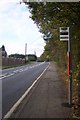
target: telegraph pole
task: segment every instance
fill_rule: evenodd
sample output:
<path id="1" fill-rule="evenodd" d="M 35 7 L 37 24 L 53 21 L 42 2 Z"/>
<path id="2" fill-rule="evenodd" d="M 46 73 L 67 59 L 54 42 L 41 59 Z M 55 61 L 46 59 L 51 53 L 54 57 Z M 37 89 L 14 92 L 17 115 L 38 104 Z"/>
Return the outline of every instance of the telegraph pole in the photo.
<path id="1" fill-rule="evenodd" d="M 27 53 L 27 42 L 25 45 L 25 62 L 26 64 L 26 59 L 27 55 L 26 57 Z"/>
<path id="2" fill-rule="evenodd" d="M 25 57 L 27 54 L 27 42 L 25 45 Z"/>

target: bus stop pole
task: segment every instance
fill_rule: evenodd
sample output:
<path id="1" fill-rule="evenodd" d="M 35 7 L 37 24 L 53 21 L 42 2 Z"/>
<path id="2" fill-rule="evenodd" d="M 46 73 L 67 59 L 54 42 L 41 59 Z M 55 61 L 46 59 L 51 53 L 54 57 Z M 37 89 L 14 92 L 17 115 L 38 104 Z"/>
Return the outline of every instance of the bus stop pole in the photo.
<path id="1" fill-rule="evenodd" d="M 72 106 L 72 52 L 71 47 L 72 49 L 71 44 L 71 38 L 70 27 L 69 30 L 69 34 L 68 47 L 68 69 L 69 83 L 69 105 Z"/>

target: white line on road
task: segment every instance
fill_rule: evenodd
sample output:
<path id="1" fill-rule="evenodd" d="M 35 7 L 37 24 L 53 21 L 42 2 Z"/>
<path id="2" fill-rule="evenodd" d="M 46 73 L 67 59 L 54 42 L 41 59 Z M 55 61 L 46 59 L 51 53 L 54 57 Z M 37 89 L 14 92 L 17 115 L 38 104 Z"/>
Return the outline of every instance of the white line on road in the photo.
<path id="1" fill-rule="evenodd" d="M 0 79 L 6 78 L 16 74 L 16 73 L 20 73 L 25 71 L 29 69 L 29 68 L 33 68 L 39 66 L 45 62 L 38 64 L 39 65 L 34 65 L 23 69 L 23 68 L 15 70 L 11 73 L 0 74 Z M 11 67 L 11 69 L 12 69 L 12 68 Z M 14 68 L 13 67 L 13 69 L 14 69 Z"/>
<path id="2" fill-rule="evenodd" d="M 8 74 L 6 73 L 4 74 L 0 74 L 0 78 Z"/>
<path id="3" fill-rule="evenodd" d="M 0 79 L 6 78 L 11 76 L 15 74 L 13 73 L 11 74 L 10 74 L 6 76 L 1 77 Z"/>
<path id="4" fill-rule="evenodd" d="M 6 118 L 10 118 L 10 117 L 12 114 L 20 104 L 30 91 L 35 84 L 41 77 L 48 68 L 50 64 L 49 62 L 49 64 L 45 69 L 40 75 L 33 83 L 22 96 L 13 106 L 10 110 L 9 112 L 6 112 L 8 113 L 4 116 L 4 120 Z"/>

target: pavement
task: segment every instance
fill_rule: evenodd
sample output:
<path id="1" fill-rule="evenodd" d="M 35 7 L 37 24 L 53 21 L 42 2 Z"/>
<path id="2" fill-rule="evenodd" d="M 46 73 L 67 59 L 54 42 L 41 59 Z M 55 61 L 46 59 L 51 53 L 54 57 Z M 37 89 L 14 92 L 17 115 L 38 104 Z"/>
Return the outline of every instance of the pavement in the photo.
<path id="1" fill-rule="evenodd" d="M 26 97 L 25 98 L 21 103 L 14 113 L 12 114 L 11 118 L 70 118 L 71 114 L 71 109 L 68 105 L 68 97 L 66 89 L 66 86 L 64 80 L 62 80 L 57 69 L 57 65 L 54 63 L 50 63 L 49 67 L 48 68 L 43 75 L 37 82 L 33 87 Z"/>

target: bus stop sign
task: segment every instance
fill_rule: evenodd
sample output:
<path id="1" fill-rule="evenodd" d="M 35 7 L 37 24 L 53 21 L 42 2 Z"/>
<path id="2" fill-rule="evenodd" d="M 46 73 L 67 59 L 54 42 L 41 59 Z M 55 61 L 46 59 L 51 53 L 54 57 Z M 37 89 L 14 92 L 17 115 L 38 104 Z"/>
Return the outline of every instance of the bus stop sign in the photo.
<path id="1" fill-rule="evenodd" d="M 69 27 L 60 27 L 60 41 L 69 41 Z"/>

